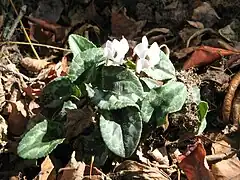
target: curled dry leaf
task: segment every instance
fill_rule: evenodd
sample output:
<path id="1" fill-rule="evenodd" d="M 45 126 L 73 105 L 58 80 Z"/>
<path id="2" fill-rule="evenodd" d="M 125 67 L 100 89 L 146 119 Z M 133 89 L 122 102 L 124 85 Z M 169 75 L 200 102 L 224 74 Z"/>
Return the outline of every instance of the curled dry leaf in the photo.
<path id="1" fill-rule="evenodd" d="M 184 171 L 188 179 L 189 180 L 197 180 L 203 178 L 201 177 L 205 177 L 205 179 L 212 180 L 214 180 L 214 178 L 212 174 L 209 170 L 208 165 L 206 159 L 206 152 L 203 145 L 200 140 L 199 138 L 198 141 L 194 144 L 188 145 L 188 147 L 185 153 L 178 156 L 179 167 Z"/>
<path id="2" fill-rule="evenodd" d="M 34 179 L 45 180 L 55 180 L 56 178 L 56 173 L 54 169 L 54 166 L 49 156 L 48 155 L 42 163 L 41 166 L 41 170 L 38 176 L 38 179 L 37 177 Z"/>
<path id="3" fill-rule="evenodd" d="M 231 159 L 223 160 L 213 165 L 212 166 L 212 171 L 215 178 L 219 180 L 235 180 L 240 179 L 240 162 L 238 158 L 229 158 Z"/>
<path id="4" fill-rule="evenodd" d="M 114 169 L 114 173 L 113 173 L 109 176 L 113 179 L 126 180 L 134 179 L 138 179 L 149 180 L 149 179 L 154 180 L 168 180 L 171 178 L 165 172 L 160 169 L 156 168 L 157 167 L 152 167 L 139 163 L 135 161 L 129 160 L 127 160 L 123 162 Z"/>
<path id="5" fill-rule="evenodd" d="M 39 113 L 40 113 L 41 109 L 39 105 L 39 104 L 36 103 L 35 100 L 32 100 L 29 104 L 29 108 L 28 106 L 29 110 L 29 114 L 30 118 L 34 116 Z"/>
<path id="6" fill-rule="evenodd" d="M 111 20 L 112 28 L 111 26 L 112 31 L 112 35 L 119 38 L 123 35 L 124 37 L 128 39 L 132 39 L 134 37 L 140 32 L 141 32 L 147 21 L 146 20 L 142 21 L 136 21 L 130 18 L 126 15 L 126 9 L 124 9 L 123 12 L 114 10 L 112 11 Z"/>
<path id="7" fill-rule="evenodd" d="M 20 100 L 16 102 L 10 102 L 9 104 L 11 107 L 11 112 L 8 113 L 10 113 L 7 122 L 8 120 L 9 132 L 10 132 L 15 135 L 21 135 L 25 130 L 26 126 L 28 122 L 27 113 L 25 109 L 25 102 L 22 100 Z"/>
<path id="8" fill-rule="evenodd" d="M 212 63 L 213 62 L 216 60 L 217 60 L 224 56 L 228 56 L 230 55 L 237 54 L 236 52 L 229 50 L 228 50 L 217 48 L 212 47 L 208 46 L 202 46 L 197 49 L 196 49 L 189 59 L 184 63 L 183 69 L 187 70 L 188 69 L 194 67 L 196 67 Z"/>
<path id="9" fill-rule="evenodd" d="M 75 158 L 75 151 L 73 151 L 70 161 L 68 163 L 65 168 L 60 169 L 59 172 L 60 172 L 64 171 L 63 172 L 58 179 L 61 180 L 75 180 L 79 179 L 79 180 L 83 179 L 84 175 L 85 168 L 86 166 L 84 162 L 78 162 Z"/>
<path id="10" fill-rule="evenodd" d="M 224 122 L 227 123 L 232 119 L 232 121 L 234 125 L 238 125 L 239 123 L 240 112 L 239 111 L 240 109 L 239 104 L 240 95 L 239 91 L 236 90 L 238 89 L 240 82 L 240 72 L 238 72 L 233 78 L 230 82 L 227 93 L 224 100 L 222 110 L 222 117 Z M 232 113 L 232 118 L 231 116 Z"/>
<path id="11" fill-rule="evenodd" d="M 44 60 L 33 59 L 29 57 L 26 57 L 24 58 L 20 61 L 20 63 L 23 67 L 29 71 L 34 72 L 40 72 L 42 69 L 47 68 L 45 67 L 51 63 Z"/>

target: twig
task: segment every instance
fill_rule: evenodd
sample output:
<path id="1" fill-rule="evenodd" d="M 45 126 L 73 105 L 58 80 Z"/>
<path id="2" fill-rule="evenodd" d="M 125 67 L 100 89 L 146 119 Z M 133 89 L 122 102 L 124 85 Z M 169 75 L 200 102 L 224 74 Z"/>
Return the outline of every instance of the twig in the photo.
<path id="1" fill-rule="evenodd" d="M 217 32 L 210 28 L 203 28 L 205 29 L 201 29 L 197 31 L 192 35 L 190 37 L 187 41 L 186 46 L 186 48 L 188 48 L 190 44 L 191 40 L 204 33 L 209 32 L 214 33 L 212 34 L 217 34 Z"/>
<path id="2" fill-rule="evenodd" d="M 26 5 L 22 6 L 18 15 L 17 20 L 16 18 L 13 24 L 7 37 L 5 38 L 8 40 L 10 40 L 19 22 L 19 20 L 20 22 L 22 18 L 26 12 L 27 6 Z"/>
<path id="3" fill-rule="evenodd" d="M 49 45 L 34 43 L 22 42 L 8 41 L 6 42 L 0 42 L 0 45 L 7 44 L 14 44 L 27 45 L 31 45 L 32 44 L 34 46 L 44 47 L 48 48 L 55 49 L 63 51 L 71 52 L 71 50 L 69 49 L 57 47 Z"/>
<path id="4" fill-rule="evenodd" d="M 33 51 L 37 59 L 40 60 L 40 59 L 33 45 L 32 44 L 32 43 L 27 33 L 21 20 L 20 18 L 20 21 L 19 21 L 25 35 L 27 39 L 30 44 Z M 18 16 L 18 13 L 16 9 L 14 4 L 13 4 L 12 0 L 9 0 L 9 1 L 11 4 L 17 16 Z"/>

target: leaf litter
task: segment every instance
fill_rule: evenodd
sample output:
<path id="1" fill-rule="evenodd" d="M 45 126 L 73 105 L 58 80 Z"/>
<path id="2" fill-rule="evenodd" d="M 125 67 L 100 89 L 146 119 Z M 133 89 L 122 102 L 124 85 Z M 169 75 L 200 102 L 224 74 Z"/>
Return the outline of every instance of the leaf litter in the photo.
<path id="1" fill-rule="evenodd" d="M 17 16 L 8 2 L 0 2 L 3 9 L 0 13 L 1 36 L 0 49 L 0 108 L 1 112 L 0 135 L 0 177 L 22 179 L 131 179 L 135 178 L 148 179 L 197 179 L 202 176 L 211 179 L 239 179 L 239 126 L 240 122 L 239 59 L 239 23 L 240 19 L 238 11 L 239 3 L 216 1 L 203 2 L 197 0 L 192 3 L 168 0 L 159 2 L 150 0 L 129 2 L 123 0 L 118 2 L 83 1 L 73 0 L 72 2 L 48 0 L 37 3 L 26 1 L 28 9 L 22 20 L 32 42 L 44 44 L 41 48 L 35 45 L 41 60 L 35 58 L 28 44 L 13 44 L 26 40 L 22 30 L 15 27 Z M 133 73 L 138 60 L 137 56 L 133 54 L 134 48 L 145 34 L 150 44 L 156 43 L 168 48 L 162 49 L 164 63 L 151 69 L 144 69 L 138 74 Z M 127 62 L 122 66 L 105 68 L 103 52 L 99 47 L 105 47 L 105 42 L 110 39 L 119 39 L 123 36 L 128 40 L 130 50 L 126 55 Z M 23 4 L 17 1 L 13 4 L 19 12 Z M 66 48 L 70 48 L 73 53 L 66 53 Z M 9 44 L 5 42 L 12 32 Z M 170 58 L 165 57 L 169 48 Z M 167 74 L 169 78 L 163 78 L 162 73 Z M 65 48 L 64 52 L 57 48 Z M 169 73 L 173 68 L 175 73 Z M 130 72 L 125 71 L 126 66 Z"/>

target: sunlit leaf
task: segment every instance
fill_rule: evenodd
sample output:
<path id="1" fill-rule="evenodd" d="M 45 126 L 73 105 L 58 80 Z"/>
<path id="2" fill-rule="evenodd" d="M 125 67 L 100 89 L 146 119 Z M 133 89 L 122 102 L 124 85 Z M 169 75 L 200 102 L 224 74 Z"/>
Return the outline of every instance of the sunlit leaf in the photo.
<path id="1" fill-rule="evenodd" d="M 142 120 L 140 114 L 140 113 L 136 108 L 132 107 L 129 107 L 114 111 L 107 111 L 103 113 L 100 117 L 100 130 L 104 141 L 109 149 L 113 152 L 119 156 L 123 157 L 127 157 L 131 156 L 134 151 L 135 151 L 140 139 L 142 130 Z"/>
<path id="2" fill-rule="evenodd" d="M 171 81 L 166 84 L 160 87 L 153 89 L 147 94 L 142 103 L 141 110 L 144 123 L 149 121 L 151 117 L 153 112 L 156 111 L 157 115 L 159 115 L 159 117 L 157 117 L 157 124 L 159 125 L 163 123 L 164 123 L 165 116 L 169 113 L 172 113 L 181 110 L 182 107 L 186 100 L 187 96 L 187 89 L 186 87 L 183 83 L 179 82 Z"/>
<path id="3" fill-rule="evenodd" d="M 95 48 L 97 47 L 90 41 L 84 37 L 76 34 L 71 34 L 69 37 L 68 41 L 69 43 L 70 48 L 74 55 L 75 56 L 79 53 L 88 49 Z"/>
<path id="4" fill-rule="evenodd" d="M 200 123 L 200 125 L 198 129 L 197 135 L 201 135 L 205 129 L 207 125 L 206 117 L 209 107 L 208 108 L 208 103 L 204 101 L 201 101 L 198 106 L 198 112 Z"/>
<path id="5" fill-rule="evenodd" d="M 44 137 L 47 134 L 48 130 L 48 124 L 47 120 L 45 120 L 37 124 L 29 131 L 25 134 L 22 140 L 21 140 L 17 149 L 17 152 L 19 156 L 25 159 L 37 159 L 45 156 L 52 152 L 57 146 L 57 145 L 62 143 L 64 140 L 64 138 L 47 141 Z"/>
<path id="6" fill-rule="evenodd" d="M 92 48 L 85 51 L 79 53 L 75 56 L 74 57 L 69 68 L 69 72 L 68 75 L 71 80 L 74 81 L 85 71 L 89 70 L 92 66 L 96 66 L 102 62 L 103 62 L 106 60 L 104 56 L 104 53 L 102 48 Z"/>

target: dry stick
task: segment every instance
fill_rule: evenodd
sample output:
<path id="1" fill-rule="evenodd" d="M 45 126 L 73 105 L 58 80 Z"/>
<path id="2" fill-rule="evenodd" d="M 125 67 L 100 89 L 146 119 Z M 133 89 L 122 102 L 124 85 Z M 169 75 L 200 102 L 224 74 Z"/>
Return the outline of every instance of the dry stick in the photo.
<path id="1" fill-rule="evenodd" d="M 10 40 L 19 22 L 19 20 L 20 22 L 22 18 L 26 12 L 27 6 L 25 5 L 23 6 L 22 6 L 18 15 L 17 19 L 15 19 L 15 20 L 12 27 L 11 28 L 9 33 L 7 37 L 5 38 L 9 41 Z"/>
<path id="2" fill-rule="evenodd" d="M 197 31 L 191 36 L 190 37 L 187 41 L 186 46 L 186 48 L 188 48 L 190 44 L 190 41 L 200 35 L 207 32 L 210 32 L 214 34 L 217 34 L 217 32 L 210 28 L 205 28 Z"/>
<path id="3" fill-rule="evenodd" d="M 64 51 L 71 52 L 71 50 L 69 49 L 57 47 L 49 45 L 42 44 L 36 43 L 21 42 L 9 41 L 5 42 L 0 42 L 0 45 L 6 44 L 10 43 L 8 44 L 12 44 L 27 45 L 31 45 L 32 44 L 34 46 L 44 47 L 48 48 L 53 49 Z"/>
<path id="4" fill-rule="evenodd" d="M 40 60 L 40 59 L 33 45 L 32 44 L 32 43 L 27 33 L 21 20 L 19 21 L 22 28 L 27 39 L 30 44 L 33 51 L 37 59 Z M 14 4 L 13 4 L 12 0 L 9 0 L 9 1 L 11 4 L 17 16 L 18 16 L 18 13 L 16 9 Z"/>

